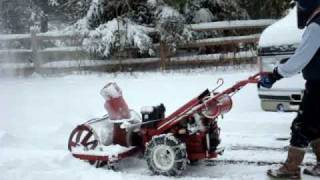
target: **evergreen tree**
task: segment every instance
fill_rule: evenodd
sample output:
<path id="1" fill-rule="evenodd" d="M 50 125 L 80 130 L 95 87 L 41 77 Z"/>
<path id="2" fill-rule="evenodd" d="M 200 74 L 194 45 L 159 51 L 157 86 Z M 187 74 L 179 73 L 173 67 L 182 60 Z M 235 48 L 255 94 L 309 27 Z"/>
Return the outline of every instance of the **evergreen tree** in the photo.
<path id="1" fill-rule="evenodd" d="M 171 50 L 174 51 L 176 45 L 193 38 L 205 38 L 223 35 L 227 33 L 236 34 L 236 32 L 228 32 L 220 31 L 191 33 L 188 29 L 188 24 L 195 23 L 219 21 L 226 20 L 266 18 L 278 18 L 282 16 L 288 7 L 291 0 L 272 0 L 268 1 L 254 0 L 0 0 L 0 23 L 6 33 L 24 33 L 28 32 L 31 26 L 39 26 L 42 32 L 48 31 L 48 22 L 51 19 L 59 20 L 60 22 L 73 24 L 69 30 L 76 30 L 84 39 L 83 43 L 90 51 L 102 54 L 104 56 L 110 56 L 114 51 L 128 47 L 134 46 L 139 48 L 141 53 L 147 53 L 151 54 L 151 46 L 156 38 L 149 36 L 147 27 L 152 27 L 157 29 L 160 33 L 160 40 L 169 45 Z"/>
<path id="2" fill-rule="evenodd" d="M 286 11 L 289 7 L 291 2 L 291 0 L 270 0 L 266 1 L 256 0 L 237 0 L 239 4 L 242 8 L 246 9 L 251 19 L 271 18 L 279 18 L 283 16 L 286 12 Z"/>
<path id="3" fill-rule="evenodd" d="M 50 13 L 51 14 L 54 16 L 58 17 L 64 21 L 73 23 L 82 18 L 86 15 L 92 1 L 93 0 L 50 0 L 49 5 L 55 8 L 50 8 L 52 9 Z"/>
<path id="4" fill-rule="evenodd" d="M 29 31 L 30 19 L 32 11 L 30 5 L 30 1 L 28 0 L 1 0 L 0 3 L 0 10 L 1 8 L 0 15 L 2 20 L 2 24 L 4 32 L 7 33 L 25 33 Z"/>
<path id="5" fill-rule="evenodd" d="M 187 18 L 187 22 L 192 23 L 194 23 L 194 19 L 197 14 L 199 15 L 200 14 L 196 12 L 203 11 L 204 8 L 209 10 L 213 17 L 212 21 L 232 20 L 241 19 L 248 19 L 249 17 L 247 12 L 246 9 L 240 7 L 238 3 L 234 0 L 196 0 L 198 1 L 189 0 L 186 4 L 184 12 L 185 13 Z"/>

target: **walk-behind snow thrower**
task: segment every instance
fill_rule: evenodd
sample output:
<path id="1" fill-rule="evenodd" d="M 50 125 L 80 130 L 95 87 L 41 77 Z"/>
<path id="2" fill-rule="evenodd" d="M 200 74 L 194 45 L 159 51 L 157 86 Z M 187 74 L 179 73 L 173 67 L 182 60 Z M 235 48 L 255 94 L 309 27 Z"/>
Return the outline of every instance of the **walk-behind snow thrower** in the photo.
<path id="1" fill-rule="evenodd" d="M 224 151 L 218 148 L 220 141 L 220 129 L 217 124 L 218 117 L 230 111 L 232 107 L 232 95 L 249 83 L 257 83 L 261 74 L 257 74 L 245 80 L 241 81 L 220 93 L 215 91 L 223 84 L 223 80 L 219 80 L 219 86 L 212 91 L 206 90 L 196 97 L 184 105 L 169 116 L 165 118 L 165 108 L 163 104 L 153 107 L 144 107 L 141 111 L 141 116 L 134 111 L 129 109 L 123 98 L 120 88 L 114 83 L 109 83 L 101 90 L 101 94 L 105 99 L 105 108 L 109 114 L 101 118 L 93 119 L 76 127 L 72 132 L 69 139 L 68 147 L 74 157 L 87 161 L 91 164 L 100 167 L 107 165 L 112 166 L 115 162 L 133 155 L 137 153 L 144 153 L 144 156 L 151 171 L 157 174 L 172 176 L 179 175 L 186 169 L 187 163 L 204 159 L 215 158 Z"/>

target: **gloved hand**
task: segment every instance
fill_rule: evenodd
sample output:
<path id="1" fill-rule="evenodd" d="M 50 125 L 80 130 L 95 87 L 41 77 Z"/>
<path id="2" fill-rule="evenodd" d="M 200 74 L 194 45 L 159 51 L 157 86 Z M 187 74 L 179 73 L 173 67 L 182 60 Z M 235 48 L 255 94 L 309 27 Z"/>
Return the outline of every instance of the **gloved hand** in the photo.
<path id="1" fill-rule="evenodd" d="M 261 78 L 258 83 L 258 88 L 262 87 L 267 88 L 271 88 L 276 81 L 281 79 L 284 77 L 278 73 L 278 68 L 276 67 L 273 71 L 272 73 L 267 73 L 261 76 Z"/>

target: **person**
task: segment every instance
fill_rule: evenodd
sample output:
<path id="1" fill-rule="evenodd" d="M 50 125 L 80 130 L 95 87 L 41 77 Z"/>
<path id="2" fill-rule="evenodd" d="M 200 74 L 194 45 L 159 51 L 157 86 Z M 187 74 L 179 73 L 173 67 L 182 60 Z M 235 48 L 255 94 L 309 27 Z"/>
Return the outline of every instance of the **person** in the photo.
<path id="1" fill-rule="evenodd" d="M 274 178 L 279 178 L 300 179 L 301 175 L 300 166 L 304 158 L 305 153 L 308 146 L 311 145 L 317 159 L 317 163 L 315 166 L 305 169 L 303 173 L 320 177 L 320 0 L 296 0 L 298 15 L 298 28 L 305 29 L 301 42 L 294 54 L 288 61 L 275 67 L 272 73 L 268 73 L 262 76 L 258 84 L 258 86 L 266 88 L 271 88 L 274 83 L 282 78 L 289 77 L 300 72 L 301 71 L 306 82 L 304 94 L 298 113 L 291 126 L 291 136 L 287 159 L 283 165 L 279 168 L 267 170 L 267 174 Z"/>

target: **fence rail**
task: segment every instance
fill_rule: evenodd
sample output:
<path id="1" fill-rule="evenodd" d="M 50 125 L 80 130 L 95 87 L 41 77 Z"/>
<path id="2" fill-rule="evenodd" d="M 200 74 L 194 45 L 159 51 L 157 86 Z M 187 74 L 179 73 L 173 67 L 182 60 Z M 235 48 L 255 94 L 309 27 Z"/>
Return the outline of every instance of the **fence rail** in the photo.
<path id="1" fill-rule="evenodd" d="M 13 65 L 16 63 L 27 63 L 29 66 L 31 63 L 34 70 L 40 72 L 41 69 L 52 68 L 62 68 L 62 66 L 68 66 L 82 67 L 82 69 L 86 69 L 85 67 L 92 67 L 97 66 L 97 68 L 104 71 L 110 69 L 116 69 L 116 67 L 121 67 L 121 70 L 126 65 L 129 69 L 138 66 L 143 67 L 141 66 L 149 67 L 151 63 L 153 67 L 160 67 L 165 68 L 169 66 L 174 66 L 190 64 L 199 64 L 203 63 L 208 64 L 215 64 L 218 62 L 245 60 L 249 60 L 254 61 L 256 54 L 255 52 L 235 52 L 210 54 L 173 57 L 167 53 L 166 44 L 154 44 L 154 48 L 159 50 L 159 57 L 149 58 L 133 58 L 117 60 L 87 61 L 92 58 L 80 45 L 63 47 L 43 48 L 41 44 L 45 41 L 72 40 L 82 39 L 72 34 L 61 34 L 52 32 L 46 33 L 37 33 L 33 31 L 31 34 L 20 34 L 0 35 L 0 43 L 8 43 L 16 41 L 24 41 L 30 43 L 30 49 L 10 49 L 0 50 L 0 67 L 16 67 L 20 68 L 25 66 L 17 65 Z M 268 18 L 267 20 L 228 21 L 217 22 L 196 24 L 191 24 L 190 26 L 193 31 L 205 31 L 225 30 L 248 29 L 263 29 L 276 21 Z M 250 34 L 252 35 L 221 37 L 217 38 L 202 39 L 178 45 L 178 50 L 189 50 L 204 47 L 220 46 L 245 44 L 258 42 L 260 34 Z M 148 32 L 152 34 L 159 33 L 154 29 L 149 27 Z"/>
<path id="2" fill-rule="evenodd" d="M 191 48 L 207 46 L 227 45 L 231 44 L 248 43 L 254 43 L 258 41 L 260 37 L 260 34 L 253 34 L 255 35 L 239 36 L 223 37 L 219 38 L 215 38 L 196 40 L 196 41 L 181 45 L 180 48 Z"/>
<path id="3" fill-rule="evenodd" d="M 245 29 L 249 29 L 264 28 L 276 22 L 276 20 L 272 19 L 264 19 L 262 20 L 243 20 L 229 21 L 211 22 L 207 23 L 191 24 L 191 30 L 196 31 L 205 31 L 222 30 L 226 30 Z"/>

